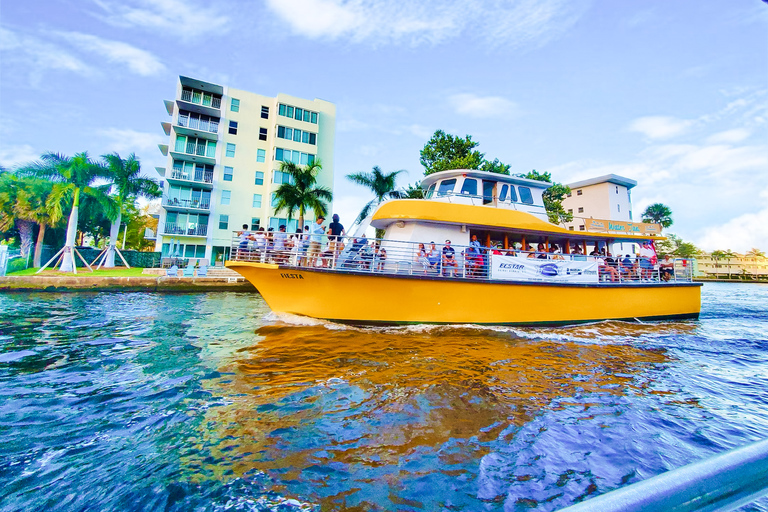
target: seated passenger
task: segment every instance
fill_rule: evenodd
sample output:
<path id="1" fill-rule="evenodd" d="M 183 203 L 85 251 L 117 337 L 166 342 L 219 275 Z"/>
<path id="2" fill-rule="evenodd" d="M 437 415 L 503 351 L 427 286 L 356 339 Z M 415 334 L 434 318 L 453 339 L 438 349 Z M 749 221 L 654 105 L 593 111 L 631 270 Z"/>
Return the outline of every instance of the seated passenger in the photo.
<path id="1" fill-rule="evenodd" d="M 617 269 L 617 262 L 612 257 L 610 252 L 607 252 L 605 258 L 603 259 L 604 263 L 603 267 L 599 268 L 600 273 L 606 275 L 610 278 L 611 282 L 614 282 L 620 279 L 620 275 Z"/>
<path id="2" fill-rule="evenodd" d="M 535 253 L 531 247 L 532 246 L 526 246 L 524 250 L 528 252 L 527 257 L 528 258 L 536 258 L 536 254 Z"/>
<path id="3" fill-rule="evenodd" d="M 417 253 L 415 257 L 415 261 L 421 264 L 423 268 L 424 273 L 426 274 L 429 267 L 430 267 L 430 263 L 427 255 L 427 251 L 423 243 L 419 243 Z"/>
<path id="4" fill-rule="evenodd" d="M 558 253 L 558 250 L 556 245 L 554 245 L 550 247 L 550 252 L 549 250 L 550 255 L 550 259 L 557 260 L 563 260 L 565 259 L 562 255 Z"/>
<path id="5" fill-rule="evenodd" d="M 429 261 L 430 265 L 430 269 L 436 271 L 439 269 L 441 258 L 440 254 L 436 248 L 436 245 L 434 241 L 431 241 L 427 253 L 427 257 Z"/>
<path id="6" fill-rule="evenodd" d="M 458 264 L 455 257 L 455 250 L 451 246 L 451 241 L 446 239 L 445 245 L 442 249 L 442 260 L 443 276 L 450 275 L 450 277 L 454 277 L 457 269 L 458 269 Z"/>
<path id="7" fill-rule="evenodd" d="M 661 275 L 661 279 L 667 282 L 674 277 L 674 262 L 671 258 L 668 253 L 660 263 L 659 268 Z"/>

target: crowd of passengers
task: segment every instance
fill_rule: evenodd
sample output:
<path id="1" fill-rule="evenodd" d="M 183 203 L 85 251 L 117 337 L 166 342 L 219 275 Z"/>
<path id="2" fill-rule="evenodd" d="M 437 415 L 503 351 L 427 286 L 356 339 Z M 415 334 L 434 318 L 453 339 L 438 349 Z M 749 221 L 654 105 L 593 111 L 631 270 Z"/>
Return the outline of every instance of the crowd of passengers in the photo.
<path id="1" fill-rule="evenodd" d="M 597 261 L 600 279 L 613 282 L 632 280 L 641 282 L 657 280 L 668 281 L 674 276 L 674 263 L 668 254 L 663 260 L 657 261 L 655 252 L 647 241 L 642 244 L 639 252 L 635 255 L 615 256 L 605 249 L 595 249 L 587 255 L 583 254 L 581 247 L 577 246 L 568 254 L 563 253 L 557 244 L 530 246 L 504 249 L 499 242 L 490 247 L 481 246 L 476 235 L 472 235 L 469 246 L 457 252 L 449 239 L 439 249 L 435 242 L 419 243 L 414 258 L 414 263 L 421 266 L 424 273 L 448 277 L 463 276 L 473 278 L 489 276 L 489 255 L 495 255 L 556 260 Z M 238 234 L 237 259 L 312 267 L 363 270 L 383 272 L 387 261 L 387 250 L 376 240 L 369 241 L 366 237 L 347 237 L 338 215 L 334 215 L 328 228 L 321 226 L 325 219 L 322 215 L 313 223 L 297 229 L 295 233 L 287 233 L 286 225 L 280 225 L 277 231 L 272 228 L 249 231 L 246 224 Z M 349 251 L 343 252 L 349 243 Z"/>

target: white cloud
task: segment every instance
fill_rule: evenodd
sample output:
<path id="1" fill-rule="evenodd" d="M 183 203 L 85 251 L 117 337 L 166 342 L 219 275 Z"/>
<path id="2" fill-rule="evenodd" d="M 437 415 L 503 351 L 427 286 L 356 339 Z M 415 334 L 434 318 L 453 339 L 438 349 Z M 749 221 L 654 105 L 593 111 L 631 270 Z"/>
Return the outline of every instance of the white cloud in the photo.
<path id="1" fill-rule="evenodd" d="M 110 140 L 106 147 L 110 152 L 114 151 L 120 153 L 128 153 L 132 152 L 137 153 L 144 151 L 149 152 L 153 151 L 159 154 L 158 145 L 167 141 L 167 137 L 164 138 L 160 133 L 153 133 L 141 132 L 129 129 L 108 128 L 98 132 L 98 134 L 103 136 Z"/>
<path id="2" fill-rule="evenodd" d="M 421 125 L 417 124 L 413 124 L 406 127 L 406 131 L 421 139 L 428 140 L 433 136 L 434 130 L 428 127 Z"/>
<path id="3" fill-rule="evenodd" d="M 13 168 L 15 166 L 28 163 L 40 159 L 41 153 L 35 150 L 32 146 L 26 144 L 24 145 L 16 145 L 0 147 L 0 164 L 7 169 Z"/>
<path id="4" fill-rule="evenodd" d="M 39 38 L 0 27 L 0 49 L 3 53 L 4 80 L 13 75 L 8 71 L 15 66 L 20 66 L 26 71 L 33 86 L 39 85 L 45 72 L 51 70 L 58 70 L 74 72 L 84 75 L 94 74 L 95 70 L 78 58 L 60 46 L 44 41 Z"/>
<path id="5" fill-rule="evenodd" d="M 199 38 L 203 36 L 208 37 L 210 33 L 224 33 L 231 19 L 220 13 L 216 7 L 210 7 L 207 3 L 199 4 L 191 0 L 123 0 L 119 1 L 107 0 L 94 0 L 95 4 L 99 6 L 106 14 L 96 13 L 97 17 L 110 24 L 122 27 L 135 27 L 188 40 Z M 237 8 L 243 8 L 238 4 Z"/>
<path id="6" fill-rule="evenodd" d="M 683 134 L 690 128 L 693 122 L 688 120 L 684 120 L 666 116 L 648 116 L 636 119 L 630 123 L 629 130 L 641 133 L 647 137 L 653 139 L 669 138 Z"/>
<path id="7" fill-rule="evenodd" d="M 505 98 L 497 96 L 480 96 L 466 93 L 453 95 L 448 98 L 450 104 L 456 113 L 478 118 L 491 118 L 495 117 L 504 118 L 513 113 L 516 107 L 515 103 Z"/>
<path id="8" fill-rule="evenodd" d="M 749 213 L 741 215 L 722 224 L 706 229 L 704 235 L 696 242 L 697 246 L 707 251 L 729 249 L 742 253 L 752 248 L 757 248 L 763 250 L 768 250 L 768 207 L 755 213 Z"/>
<path id="9" fill-rule="evenodd" d="M 106 58 L 109 62 L 127 65 L 130 70 L 142 76 L 149 76 L 161 73 L 166 69 L 159 59 L 149 52 L 140 49 L 123 42 L 105 39 L 92 35 L 73 32 L 56 32 L 58 36 L 80 49 L 100 55 Z"/>
<path id="10" fill-rule="evenodd" d="M 707 138 L 707 142 L 711 144 L 728 143 L 737 143 L 747 139 L 751 135 L 750 131 L 742 128 L 737 128 L 716 133 Z"/>
<path id="11" fill-rule="evenodd" d="M 290 27 L 294 34 L 314 39 L 347 39 L 354 42 L 424 44 L 435 44 L 445 40 L 466 36 L 479 37 L 489 46 L 511 45 L 517 46 L 542 44 L 570 28 L 589 3 L 584 1 L 577 7 L 565 0 L 511 0 L 504 2 L 492 0 L 475 0 L 471 2 L 460 0 L 405 0 L 397 3 L 384 0 L 266 0 L 267 6 Z"/>

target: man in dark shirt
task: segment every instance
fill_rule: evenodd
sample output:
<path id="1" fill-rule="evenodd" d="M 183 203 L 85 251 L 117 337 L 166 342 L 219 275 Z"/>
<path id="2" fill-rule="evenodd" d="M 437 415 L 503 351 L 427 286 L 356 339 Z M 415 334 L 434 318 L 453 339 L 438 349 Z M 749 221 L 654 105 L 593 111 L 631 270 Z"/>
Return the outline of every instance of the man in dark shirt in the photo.
<path id="1" fill-rule="evenodd" d="M 456 270 L 458 266 L 457 262 L 455 258 L 455 250 L 451 246 L 451 241 L 446 239 L 445 245 L 442 249 L 442 266 L 444 270 L 444 275 L 448 275 L 451 277 L 455 276 Z"/>
<path id="2" fill-rule="evenodd" d="M 331 253 L 333 254 L 334 260 L 337 258 L 341 248 L 342 241 L 342 237 L 345 233 L 344 226 L 339 221 L 340 219 L 338 214 L 334 214 L 332 217 L 332 221 L 329 225 L 328 230 L 328 237 Z"/>

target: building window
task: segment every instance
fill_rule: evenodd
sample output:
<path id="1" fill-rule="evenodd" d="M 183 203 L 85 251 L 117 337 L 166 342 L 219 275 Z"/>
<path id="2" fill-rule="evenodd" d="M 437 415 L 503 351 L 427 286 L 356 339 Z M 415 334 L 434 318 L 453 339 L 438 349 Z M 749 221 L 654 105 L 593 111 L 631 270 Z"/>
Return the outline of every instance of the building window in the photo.
<path id="1" fill-rule="evenodd" d="M 228 215 L 221 214 L 219 217 L 219 229 L 226 230 L 228 229 Z"/>
<path id="2" fill-rule="evenodd" d="M 618 212 L 621 212 L 620 205 L 618 205 L 617 204 Z"/>
<path id="3" fill-rule="evenodd" d="M 270 217 L 269 222 L 269 227 L 276 231 L 278 230 L 281 225 L 286 226 L 287 232 L 291 233 L 295 232 L 299 222 L 295 219 L 290 220 L 289 222 L 287 218 L 282 218 Z"/>
<path id="4" fill-rule="evenodd" d="M 257 208 L 261 208 L 262 204 L 262 195 L 260 194 L 254 194 L 253 197 L 252 203 L 252 207 Z"/>
<path id="5" fill-rule="evenodd" d="M 585 225 L 580 225 L 579 228 L 580 231 L 585 231 Z"/>
<path id="6" fill-rule="evenodd" d="M 273 183 L 280 184 L 294 184 L 293 177 L 289 173 L 276 170 L 273 173 Z"/>
<path id="7" fill-rule="evenodd" d="M 315 160 L 315 155 L 312 154 L 302 153 L 298 151 L 293 151 L 281 148 L 275 148 L 275 160 L 280 161 L 287 161 L 302 165 L 311 165 Z"/>
<path id="8" fill-rule="evenodd" d="M 262 106 L 261 109 L 261 118 L 268 119 L 269 117 L 269 110 L 270 110 L 268 106 Z"/>
<path id="9" fill-rule="evenodd" d="M 271 204 L 272 208 L 276 208 L 278 203 L 277 193 L 272 193 L 271 196 Z"/>
<path id="10" fill-rule="evenodd" d="M 229 124 L 228 133 L 236 136 L 238 127 L 238 122 L 234 121 L 229 121 Z"/>
<path id="11" fill-rule="evenodd" d="M 577 196 L 581 196 L 582 194 L 582 190 L 577 190 Z"/>
<path id="12" fill-rule="evenodd" d="M 266 141 L 267 139 L 267 128 L 260 128 L 259 131 L 259 140 Z"/>
<path id="13" fill-rule="evenodd" d="M 311 118 L 310 122 L 314 124 L 318 124 L 318 114 L 314 112 L 311 113 Z"/>
<path id="14" fill-rule="evenodd" d="M 264 149 L 257 149 L 257 162 L 263 163 L 264 161 L 265 163 L 265 158 L 266 154 Z"/>
<path id="15" fill-rule="evenodd" d="M 221 199 L 220 204 L 223 205 L 228 205 L 230 204 L 231 196 L 231 191 L 227 190 L 222 190 L 221 195 Z"/>
<path id="16" fill-rule="evenodd" d="M 235 98 L 231 98 L 230 109 L 233 112 L 239 112 L 240 100 Z"/>
<path id="17" fill-rule="evenodd" d="M 571 214 L 573 214 L 573 209 L 568 209 L 568 213 Z"/>
<path id="18" fill-rule="evenodd" d="M 261 171 L 256 171 L 255 174 L 255 185 L 263 185 L 264 181 L 264 173 Z"/>
<path id="19" fill-rule="evenodd" d="M 584 212 L 584 208 L 583 207 L 579 207 L 578 209 L 578 213 L 582 213 Z"/>
<path id="20" fill-rule="evenodd" d="M 574 231 L 574 227 L 573 226 L 569 226 L 569 230 L 572 231 Z"/>
<path id="21" fill-rule="evenodd" d="M 615 187 L 616 191 L 616 195 L 617 194 L 619 193 L 618 186 Z"/>
<path id="22" fill-rule="evenodd" d="M 227 143 L 226 148 L 226 156 L 229 157 L 234 157 L 235 155 L 236 145 L 232 143 Z"/>
<path id="23" fill-rule="evenodd" d="M 251 225 L 250 229 L 253 231 L 255 231 L 259 229 L 260 225 L 260 218 L 252 218 L 251 221 Z"/>
<path id="24" fill-rule="evenodd" d="M 572 197 L 572 192 L 568 192 L 567 195 L 567 197 Z"/>
<path id="25" fill-rule="evenodd" d="M 233 179 L 233 167 L 224 166 L 223 180 L 226 181 L 232 181 Z"/>
<path id="26" fill-rule="evenodd" d="M 277 133 L 277 137 L 297 142 L 301 142 L 313 145 L 316 145 L 317 134 L 309 132 L 282 126 L 278 126 Z"/>
<path id="27" fill-rule="evenodd" d="M 278 104 L 278 115 L 291 118 L 297 120 L 311 123 L 318 124 L 318 113 L 304 109 L 283 104 Z"/>

